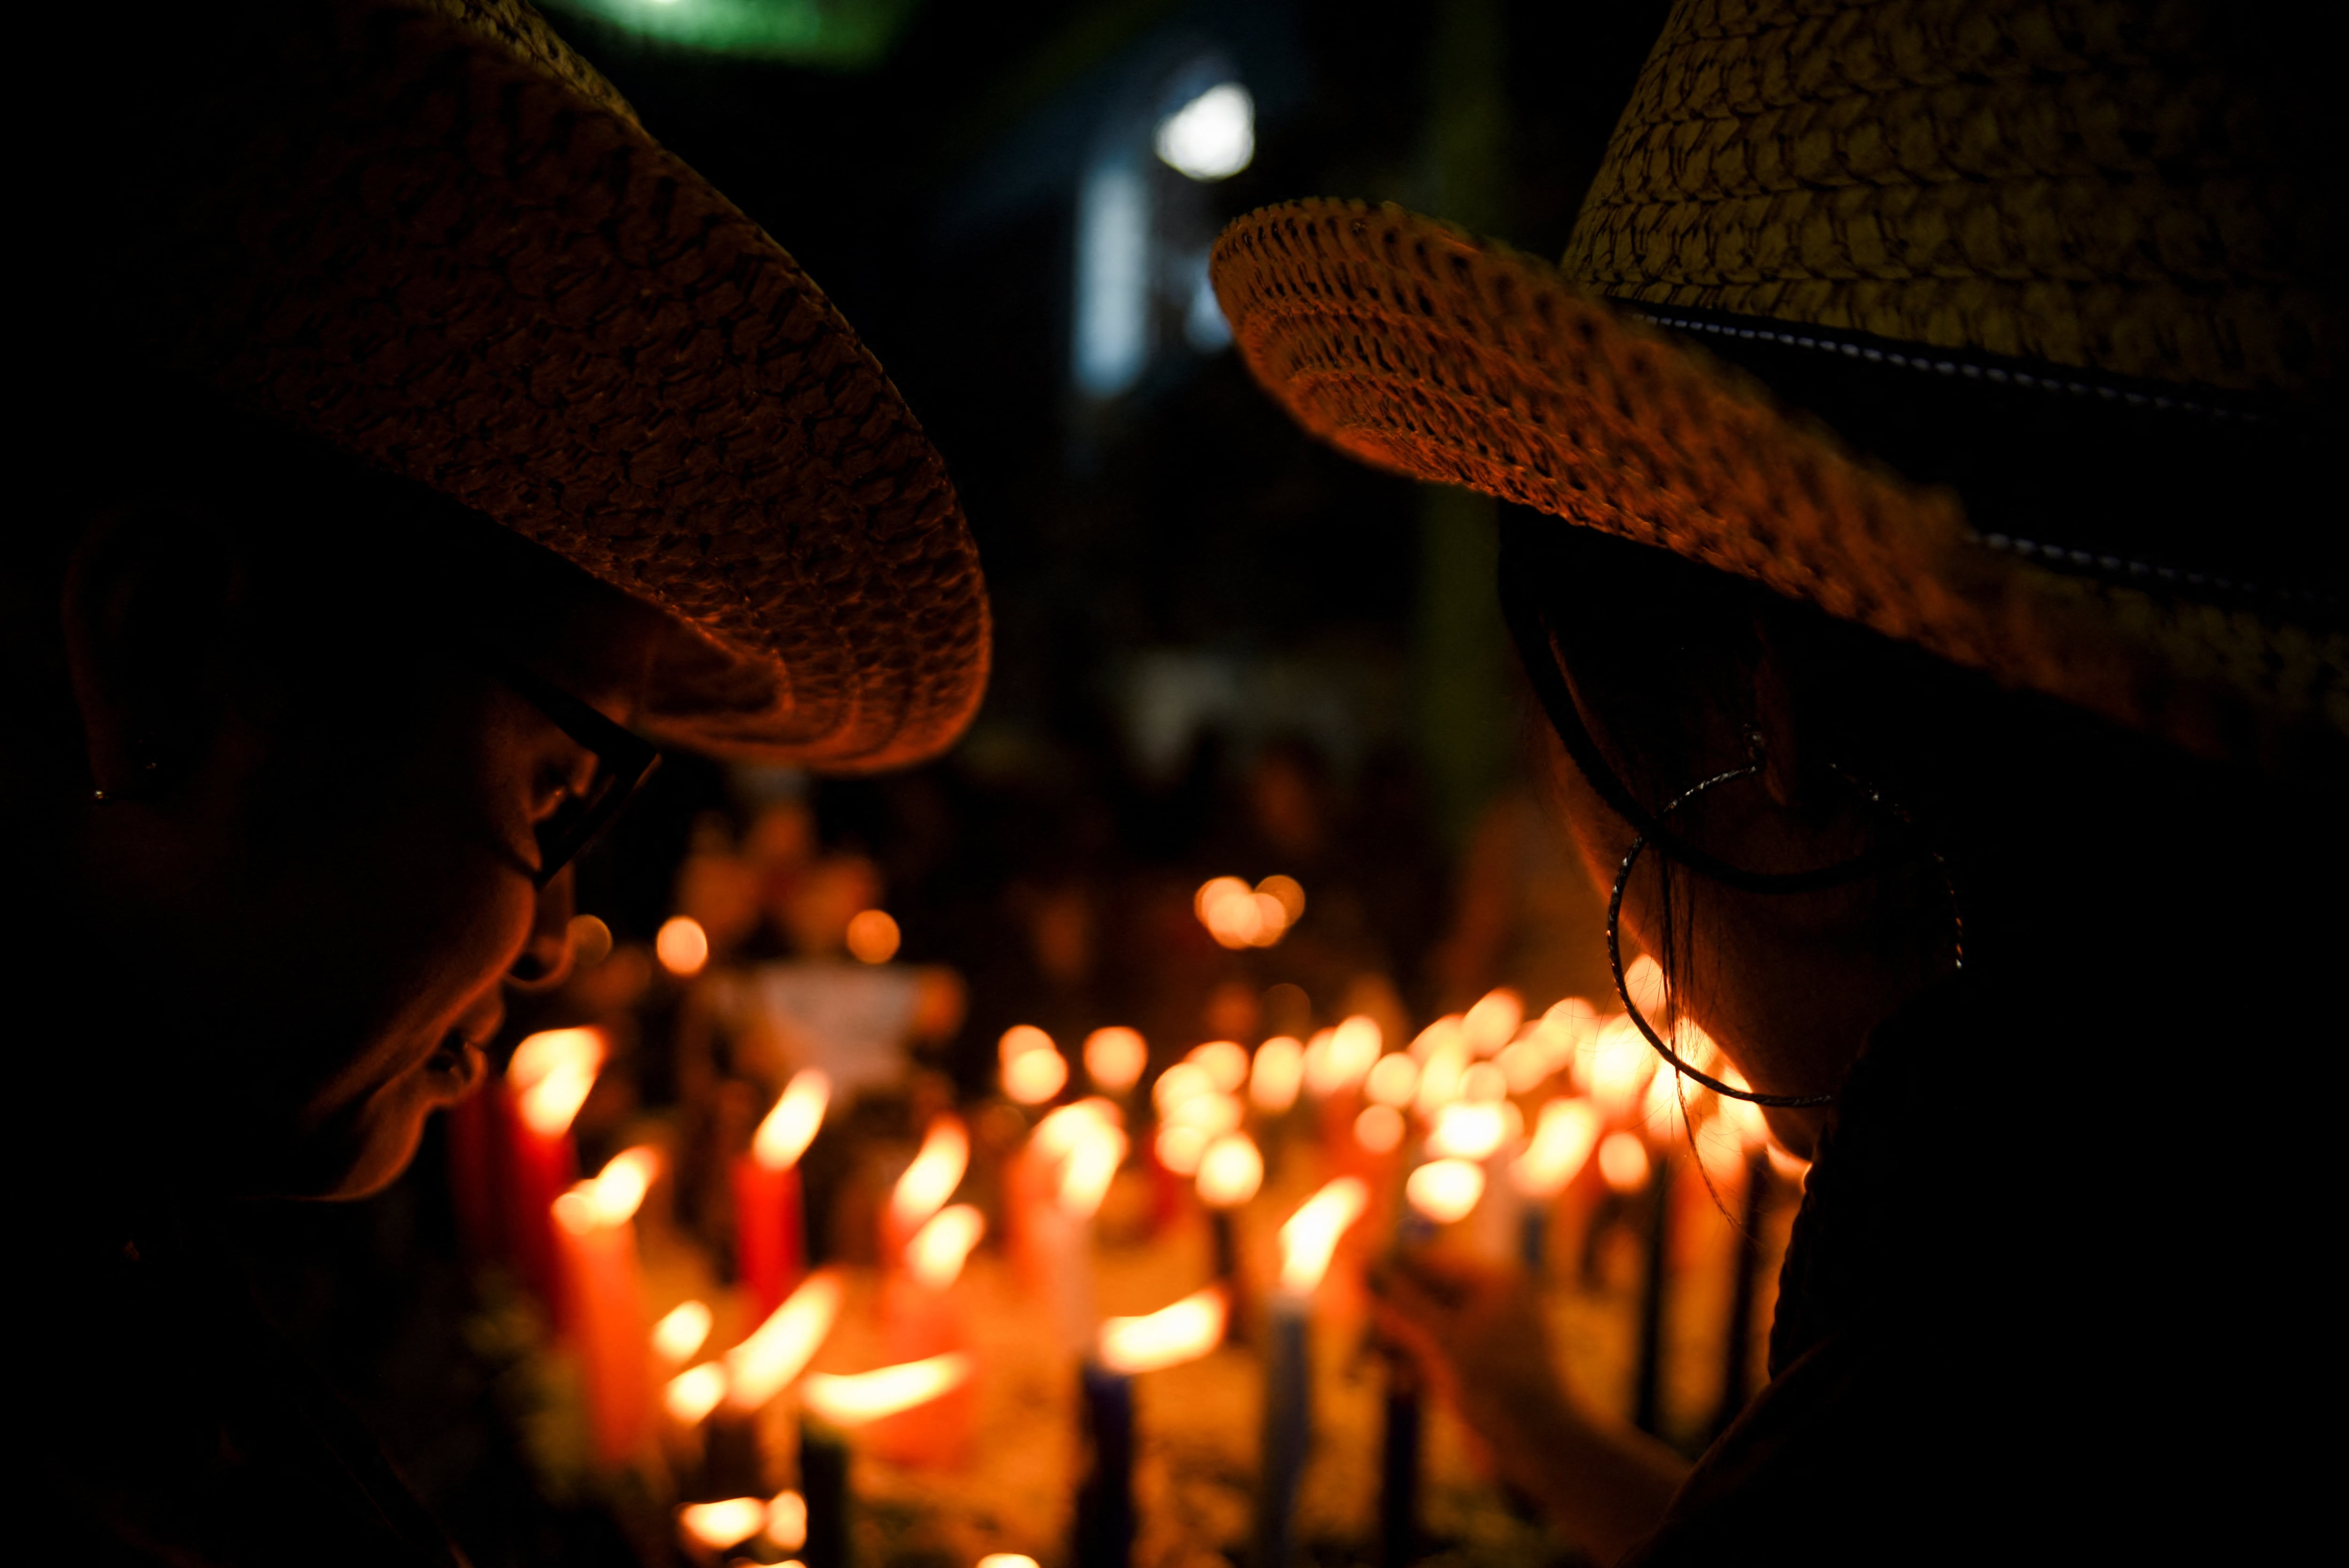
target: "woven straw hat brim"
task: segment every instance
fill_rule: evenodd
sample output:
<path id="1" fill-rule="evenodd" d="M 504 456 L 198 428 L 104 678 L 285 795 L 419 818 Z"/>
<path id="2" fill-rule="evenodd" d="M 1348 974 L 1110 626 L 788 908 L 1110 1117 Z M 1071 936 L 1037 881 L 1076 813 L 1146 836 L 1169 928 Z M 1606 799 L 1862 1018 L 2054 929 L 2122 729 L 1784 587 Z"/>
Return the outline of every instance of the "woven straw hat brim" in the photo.
<path id="1" fill-rule="evenodd" d="M 2256 613 L 2059 574 L 1993 547 L 1971 531 L 1954 495 L 1911 485 L 1778 402 L 1755 380 L 1618 309 L 1540 261 L 1394 208 L 1312 200 L 1264 210 L 1231 224 L 1215 248 L 1211 274 L 1240 354 L 1257 378 L 1307 430 L 1367 462 L 1412 478 L 1456 484 L 1682 555 L 2019 686 L 2059 697 L 2209 756 L 2273 759 L 2315 749 L 2335 760 L 2349 732 L 2349 637 Z"/>
<path id="2" fill-rule="evenodd" d="M 126 170 L 100 246 L 138 285 L 114 301 L 124 354 L 189 377 L 471 507 L 666 613 L 674 634 L 659 657 L 642 724 L 658 739 L 711 751 L 861 771 L 923 758 L 950 744 L 978 707 L 988 663 L 988 613 L 976 548 L 941 461 L 895 388 L 825 296 L 777 242 L 644 130 L 624 100 L 518 0 L 338 0 L 158 12 L 129 49 L 147 53 L 140 101 L 102 108 L 131 117 L 127 144 L 152 166 Z"/>

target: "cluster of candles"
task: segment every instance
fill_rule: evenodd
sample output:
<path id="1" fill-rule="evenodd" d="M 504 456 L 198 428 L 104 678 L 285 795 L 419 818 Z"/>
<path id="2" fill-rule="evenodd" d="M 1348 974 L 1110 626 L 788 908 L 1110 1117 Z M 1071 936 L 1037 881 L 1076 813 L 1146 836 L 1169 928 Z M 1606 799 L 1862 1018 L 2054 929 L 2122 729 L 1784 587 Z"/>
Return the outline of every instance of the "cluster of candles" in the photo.
<path id="1" fill-rule="evenodd" d="M 1400 1239 L 1445 1227 L 1471 1249 L 1540 1267 L 1549 1204 L 1589 1164 L 1619 1193 L 1649 1186 L 1658 1154 L 1686 1132 L 1713 1182 L 1758 1191 L 1766 1141 L 1757 1112 L 1663 1073 L 1634 1026 L 1571 998 L 1528 1020 L 1514 993 L 1498 990 L 1392 1050 L 1372 1019 L 1355 1016 L 1309 1037 L 1202 1043 L 1149 1084 L 1150 1138 L 1131 1141 L 1150 1051 L 1133 1029 L 1096 1029 L 1079 1052 L 1090 1093 L 1071 1096 L 1072 1066 L 1042 1029 L 1015 1026 L 999 1042 L 1001 1089 L 1033 1119 L 1004 1173 L 1001 1246 L 1071 1361 L 1086 1456 L 1075 1506 L 1074 1559 L 1083 1568 L 1127 1562 L 1134 1534 L 1133 1377 L 1210 1354 L 1237 1314 L 1248 1315 L 1266 1380 L 1257 1555 L 1269 1568 L 1292 1561 L 1297 1491 L 1313 1434 L 1309 1343 L 1314 1297 L 1337 1261 L 1361 1271 L 1373 1235 Z M 708 1302 L 688 1299 L 650 1321 L 634 1221 L 663 1163 L 652 1147 L 628 1148 L 582 1181 L 569 1128 L 601 1068 L 603 1037 L 585 1027 L 531 1036 L 495 1093 L 461 1113 L 451 1131 L 461 1221 L 536 1288 L 581 1367 L 595 1455 L 622 1467 L 660 1442 L 694 1445 L 707 1490 L 733 1492 L 679 1508 L 681 1536 L 711 1558 L 761 1547 L 794 1555 L 805 1568 L 838 1568 L 848 1557 L 848 1439 L 905 1466 L 952 1466 L 969 1451 L 980 1374 L 950 1289 L 990 1226 L 980 1209 L 954 1200 L 970 1164 L 971 1138 L 954 1114 L 934 1118 L 881 1213 L 880 1330 L 889 1364 L 850 1375 L 810 1370 L 846 1300 L 840 1270 L 808 1271 L 798 1162 L 825 1120 L 831 1086 L 813 1069 L 791 1078 L 730 1171 L 740 1291 L 754 1326 L 722 1354 L 707 1354 L 719 1318 Z M 1101 1317 L 1094 1307 L 1092 1222 L 1118 1172 L 1138 1160 L 1163 1193 L 1190 1184 L 1216 1240 L 1213 1282 L 1147 1315 Z M 1264 1136 L 1282 1127 L 1319 1145 L 1320 1184 L 1280 1221 L 1273 1277 L 1251 1289 L 1233 1221 L 1265 1188 Z M 1388 1399 L 1381 1514 L 1390 1535 L 1413 1531 L 1419 1410 L 1404 1377 Z M 759 1447 L 761 1412 L 787 1398 L 797 1409 L 798 1486 L 778 1493 Z M 1661 1192 L 1644 1325 L 1651 1339 L 1661 1305 Z M 1723 1077 L 1733 1074 L 1700 1033 L 1683 1026 L 1678 1047 Z M 1645 961 L 1631 975 L 1635 999 L 1661 986 Z M 1653 1346 L 1642 1359 L 1643 1399 L 1652 1405 Z"/>

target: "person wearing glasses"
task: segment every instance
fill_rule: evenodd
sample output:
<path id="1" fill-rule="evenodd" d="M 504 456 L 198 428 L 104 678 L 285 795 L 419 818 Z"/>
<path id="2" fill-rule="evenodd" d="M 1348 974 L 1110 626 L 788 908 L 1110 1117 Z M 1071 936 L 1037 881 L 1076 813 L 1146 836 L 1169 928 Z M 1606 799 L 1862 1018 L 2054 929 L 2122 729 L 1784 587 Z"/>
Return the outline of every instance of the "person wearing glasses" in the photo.
<path id="1" fill-rule="evenodd" d="M 2341 1357 L 2323 1264 L 2339 1233 L 2335 1095 L 2349 754 L 2349 558 L 2333 495 L 2348 343 L 2342 101 L 2323 49 L 2283 6 L 1848 0 L 1735 6 L 1688 0 L 1671 7 L 1556 267 L 1392 207 L 1306 200 L 1239 219 L 1215 247 L 1213 282 L 1249 369 L 1302 427 L 1372 465 L 1500 500 L 1500 603 L 1539 708 L 1537 746 L 1560 812 L 1602 889 L 1617 991 L 1689 1114 L 1650 1136 L 1692 1182 L 1692 1131 L 1722 1096 L 1759 1103 L 1775 1140 L 1810 1163 L 1769 1326 L 1769 1381 L 1708 1446 L 1713 1390 L 1673 1389 L 1648 1433 L 1613 1418 L 1628 1389 L 1564 1386 L 1541 1305 L 1521 1279 L 1438 1253 L 1402 1257 L 1382 1280 L 1381 1321 L 1475 1428 L 1501 1472 L 1592 1560 L 1647 1563 L 2271 1560 L 2330 1526 L 2331 1450 L 2316 1432 Z M 1726 1332 L 1692 1284 L 1666 1344 Z M 1663 1006 L 1638 1006 L 1623 964 L 1644 951 L 1667 979 Z"/>
<path id="2" fill-rule="evenodd" d="M 15 1518 L 74 1562 L 452 1563 L 455 1553 L 365 1436 L 213 1274 L 193 1219 L 223 1199 L 354 1199 L 383 1189 L 413 1157 L 427 1116 L 475 1089 L 509 992 L 564 977 L 574 861 L 651 772 L 661 748 L 862 772 L 920 761 L 950 745 L 975 710 L 988 670 L 988 605 L 972 540 L 937 456 L 880 367 L 789 253 L 647 133 L 627 104 L 519 0 L 285 2 L 46 15 L 23 46 L 66 69 L 28 206 L 45 234 L 17 364 L 42 390 L 19 420 L 16 516 L 0 565 L 16 732 L 0 768 L 12 832 L 11 989 L 22 1019 L 11 1157 L 24 1222 L 18 1266 L 52 1332 L 10 1398 L 18 1431 L 41 1434 Z"/>

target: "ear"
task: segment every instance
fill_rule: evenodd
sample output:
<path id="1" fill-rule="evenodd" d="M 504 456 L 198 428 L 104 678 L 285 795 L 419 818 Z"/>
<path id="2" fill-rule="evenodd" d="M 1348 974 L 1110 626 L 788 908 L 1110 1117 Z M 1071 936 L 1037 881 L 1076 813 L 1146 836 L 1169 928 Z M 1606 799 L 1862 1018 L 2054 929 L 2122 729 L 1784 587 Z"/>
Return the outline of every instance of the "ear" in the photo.
<path id="1" fill-rule="evenodd" d="M 134 795 L 163 786 L 210 751 L 222 719 L 230 626 L 242 575 L 235 543 L 215 523 L 161 508 L 138 507 L 99 515 L 88 523 L 67 564 L 60 608 L 64 646 L 93 781 L 101 791 Z"/>

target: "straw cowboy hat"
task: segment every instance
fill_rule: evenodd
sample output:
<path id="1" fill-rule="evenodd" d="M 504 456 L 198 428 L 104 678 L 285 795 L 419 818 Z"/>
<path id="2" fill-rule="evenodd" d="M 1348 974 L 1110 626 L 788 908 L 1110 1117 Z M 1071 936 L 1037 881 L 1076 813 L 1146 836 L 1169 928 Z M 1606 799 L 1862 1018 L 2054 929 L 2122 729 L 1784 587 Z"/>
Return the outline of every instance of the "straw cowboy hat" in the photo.
<path id="1" fill-rule="evenodd" d="M 939 459 L 892 383 L 825 296 L 777 242 L 647 132 L 627 103 L 520 0 L 274 0 L 230 6 L 157 6 L 59 20 L 98 67 L 76 72 L 58 134 L 83 238 L 71 269 L 97 328 L 79 351 L 125 385 L 160 377 L 303 431 L 473 509 L 662 612 L 667 627 L 640 723 L 656 738 L 713 752 L 862 770 L 916 760 L 951 743 L 978 704 L 988 661 L 988 610 L 975 547 Z"/>
<path id="2" fill-rule="evenodd" d="M 2343 509 L 2319 484 L 2342 424 L 2342 152 L 2326 85 L 2283 27 L 2213 5 L 2014 0 L 1681 0 L 1641 72 L 1557 267 L 1394 208 L 1313 200 L 1262 210 L 1230 225 L 1215 248 L 1212 277 L 1247 365 L 1305 428 L 1366 461 L 1413 478 L 1458 484 L 1694 559 L 2021 687 L 2053 695 L 2202 753 L 2340 778 L 2349 751 Z"/>

